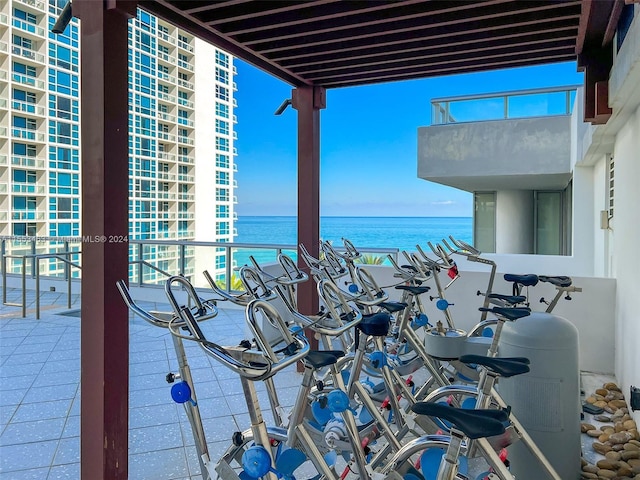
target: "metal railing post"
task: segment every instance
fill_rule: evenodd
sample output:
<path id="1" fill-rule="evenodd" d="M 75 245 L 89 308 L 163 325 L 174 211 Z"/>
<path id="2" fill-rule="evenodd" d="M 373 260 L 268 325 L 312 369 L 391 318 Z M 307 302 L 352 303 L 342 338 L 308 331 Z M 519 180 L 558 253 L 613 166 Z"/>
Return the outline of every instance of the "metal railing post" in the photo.
<path id="1" fill-rule="evenodd" d="M 225 247 L 226 262 L 225 269 L 226 282 L 225 283 L 227 292 L 231 292 L 231 279 L 232 281 L 231 275 L 232 255 L 232 251 L 231 247 Z"/>
<path id="2" fill-rule="evenodd" d="M 26 256 L 23 255 L 22 258 L 22 317 L 25 318 L 26 316 L 26 264 L 25 266 L 26 260 Z"/>
<path id="3" fill-rule="evenodd" d="M 186 260 L 185 256 L 186 246 L 185 244 L 180 244 L 179 247 L 179 263 L 180 275 L 184 276 L 184 274 L 186 267 Z"/>
<path id="4" fill-rule="evenodd" d="M 40 284 L 39 261 L 39 257 L 36 256 L 32 258 L 32 262 L 36 265 L 35 273 L 36 271 L 36 319 L 40 319 Z"/>
<path id="5" fill-rule="evenodd" d="M 67 277 L 67 308 L 71 309 L 71 292 L 72 282 L 71 267 L 70 263 L 66 265 L 67 266 L 69 271 L 69 275 Z M 70 258 L 71 254 L 69 252 L 67 259 L 70 262 L 71 262 Z"/>
<path id="6" fill-rule="evenodd" d="M 2 273 L 3 287 L 2 285 L 3 293 L 3 304 L 6 304 L 7 298 L 7 287 L 6 283 L 7 279 L 6 274 L 6 259 L 5 252 L 6 254 L 5 244 L 5 240 L 3 239 L 0 245 L 0 252 L 2 259 Z"/>
<path id="7" fill-rule="evenodd" d="M 141 244 L 138 244 L 138 286 L 142 288 L 143 282 L 143 243 L 139 243 Z"/>
<path id="8" fill-rule="evenodd" d="M 35 238 L 32 238 L 31 243 L 31 254 L 35 256 L 37 252 L 36 251 L 36 242 Z M 32 271 L 31 275 L 33 279 L 35 276 L 35 264 L 33 261 L 31 267 Z"/>

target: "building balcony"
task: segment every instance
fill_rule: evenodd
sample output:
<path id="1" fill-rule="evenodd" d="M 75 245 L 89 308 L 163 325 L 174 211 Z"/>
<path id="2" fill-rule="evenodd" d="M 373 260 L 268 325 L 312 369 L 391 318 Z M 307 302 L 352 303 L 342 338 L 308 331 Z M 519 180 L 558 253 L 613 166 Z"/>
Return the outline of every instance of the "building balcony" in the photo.
<path id="1" fill-rule="evenodd" d="M 157 179 L 162 180 L 175 181 L 176 177 L 176 175 L 171 173 L 165 172 L 158 172 L 157 175 Z"/>
<path id="2" fill-rule="evenodd" d="M 238 123 L 237 115 L 234 114 L 232 117 L 233 123 L 236 124 Z"/>
<path id="3" fill-rule="evenodd" d="M 189 138 L 185 136 L 178 136 L 178 142 L 181 143 L 193 146 L 194 144 L 194 140 Z"/>
<path id="4" fill-rule="evenodd" d="M 26 32 L 31 33 L 40 37 L 45 37 L 45 29 L 37 25 L 15 18 L 13 18 L 12 21 L 13 26 L 21 30 Z"/>
<path id="5" fill-rule="evenodd" d="M 189 63 L 182 60 L 178 60 L 178 67 L 189 71 L 192 72 L 194 71 L 194 66 Z"/>
<path id="6" fill-rule="evenodd" d="M 45 82 L 35 77 L 20 74 L 16 73 L 12 73 L 12 77 L 13 81 L 21 84 L 42 90 L 45 90 Z"/>
<path id="7" fill-rule="evenodd" d="M 178 40 L 177 44 L 179 48 L 181 48 L 188 51 L 192 53 L 194 52 L 194 49 L 192 45 L 183 41 L 179 40 Z"/>
<path id="8" fill-rule="evenodd" d="M 176 218 L 176 213 L 172 212 L 159 211 L 158 213 L 157 211 L 156 218 L 160 220 L 166 219 L 164 220 L 175 220 Z"/>
<path id="9" fill-rule="evenodd" d="M 193 201 L 195 200 L 195 196 L 194 194 L 186 193 L 178 193 L 178 200 L 187 201 Z"/>
<path id="10" fill-rule="evenodd" d="M 3 25 L 8 26 L 9 24 L 9 19 L 7 15 L 5 14 L 0 13 L 0 25 Z"/>
<path id="11" fill-rule="evenodd" d="M 178 161 L 185 164 L 193 164 L 195 163 L 195 159 L 192 157 L 191 156 L 179 155 L 178 157 Z"/>
<path id="12" fill-rule="evenodd" d="M 182 98 L 178 98 L 178 104 L 185 107 L 192 109 L 194 108 L 194 104 L 192 101 Z"/>
<path id="13" fill-rule="evenodd" d="M 195 231 L 193 230 L 178 230 L 178 236 L 179 238 L 190 237 L 194 237 L 195 235 Z"/>
<path id="14" fill-rule="evenodd" d="M 473 96 L 434 100 L 432 126 L 418 128 L 418 176 L 427 180 L 468 191 L 495 190 L 552 190 L 565 189 L 571 177 L 570 108 L 575 88 L 536 90 L 487 96 Z M 482 112 L 479 119 L 477 113 Z"/>
<path id="15" fill-rule="evenodd" d="M 185 88 L 190 90 L 194 90 L 194 85 L 193 83 L 182 79 L 178 79 L 178 85 Z"/>
<path id="16" fill-rule="evenodd" d="M 13 45 L 12 50 L 13 55 L 15 55 L 43 64 L 47 61 L 44 55 L 27 48 L 22 47 Z"/>
<path id="17" fill-rule="evenodd" d="M 0 81 L 6 81 L 8 77 L 8 74 L 6 70 L 0 70 Z"/>
<path id="18" fill-rule="evenodd" d="M 157 114 L 157 118 L 174 123 L 176 122 L 176 116 L 174 115 L 163 112 L 158 112 Z"/>
<path id="19" fill-rule="evenodd" d="M 165 132 L 157 132 L 157 138 L 173 142 L 177 141 L 176 140 L 176 136 L 173 134 L 172 134 Z"/>
<path id="20" fill-rule="evenodd" d="M 193 128 L 194 126 L 194 121 L 186 118 L 180 117 L 178 119 L 178 124 L 184 126 L 190 127 Z"/>
<path id="21" fill-rule="evenodd" d="M 12 220 L 32 220 L 43 221 L 45 218 L 45 212 L 31 211 L 13 211 L 11 214 Z"/>
<path id="22" fill-rule="evenodd" d="M 171 55 L 164 52 L 158 51 L 157 54 L 158 58 L 163 61 L 172 65 L 176 65 L 176 58 Z"/>
<path id="23" fill-rule="evenodd" d="M 8 212 L 4 211 L 2 212 L 0 212 L 0 222 L 7 222 L 8 220 Z"/>
<path id="24" fill-rule="evenodd" d="M 45 107 L 32 103 L 21 101 L 15 100 L 11 100 L 11 106 L 13 110 L 17 110 L 25 113 L 32 114 L 39 117 L 44 116 L 46 111 Z"/>
<path id="25" fill-rule="evenodd" d="M 182 174 L 178 174 L 178 181 L 183 182 L 194 183 L 195 181 L 195 177 L 194 175 Z"/>
<path id="26" fill-rule="evenodd" d="M 176 45 L 176 41 L 177 42 L 175 37 L 167 33 L 158 30 L 157 35 L 158 39 L 159 39 L 172 45 Z"/>
<path id="27" fill-rule="evenodd" d="M 0 127 L 0 137 L 7 137 L 7 135 L 8 129 L 5 127 Z"/>
<path id="28" fill-rule="evenodd" d="M 44 195 L 45 193 L 45 186 L 43 185 L 23 183 L 13 183 L 10 190 L 14 193 L 26 193 Z"/>
<path id="29" fill-rule="evenodd" d="M 8 188 L 6 183 L 0 183 L 0 194 L 7 193 Z"/>
<path id="30" fill-rule="evenodd" d="M 178 212 L 178 217 L 177 215 L 178 220 L 191 220 L 195 218 L 195 214 L 192 212 Z"/>
<path id="31" fill-rule="evenodd" d="M 33 130 L 25 128 L 12 127 L 11 129 L 12 137 L 22 139 L 39 142 L 46 142 L 46 137 L 44 133 L 41 133 L 36 130 Z"/>
<path id="32" fill-rule="evenodd" d="M 166 160 L 170 161 L 175 162 L 176 158 L 176 155 L 174 154 L 164 152 L 160 152 L 157 154 L 157 158 L 162 160 Z"/>
<path id="33" fill-rule="evenodd" d="M 46 166 L 46 160 L 43 158 L 27 156 L 12 156 L 11 161 L 12 165 L 17 166 L 44 169 Z"/>
<path id="34" fill-rule="evenodd" d="M 45 11 L 46 7 L 46 6 L 45 2 L 38 0 L 14 0 L 18 3 L 21 3 L 25 5 L 27 5 L 33 8 L 41 11 Z"/>
<path id="35" fill-rule="evenodd" d="M 4 166 L 8 165 L 8 159 L 7 155 L 0 155 L 0 166 Z"/>
<path id="36" fill-rule="evenodd" d="M 157 199 L 174 200 L 176 199 L 176 195 L 175 193 L 167 192 L 157 192 Z"/>
<path id="37" fill-rule="evenodd" d="M 0 53 L 8 53 L 8 46 L 7 42 L 0 42 Z"/>
<path id="38" fill-rule="evenodd" d="M 164 101 L 171 103 L 175 103 L 177 98 L 173 95 L 168 94 L 163 92 L 158 92 L 157 94 L 157 98 Z"/>

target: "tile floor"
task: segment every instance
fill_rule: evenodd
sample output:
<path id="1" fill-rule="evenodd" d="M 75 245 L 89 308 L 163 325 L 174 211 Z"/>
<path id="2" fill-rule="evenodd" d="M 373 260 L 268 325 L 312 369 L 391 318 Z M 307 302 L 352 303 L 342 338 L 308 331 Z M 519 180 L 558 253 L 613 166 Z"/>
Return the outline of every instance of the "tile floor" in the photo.
<path id="1" fill-rule="evenodd" d="M 79 335 L 80 331 L 79 298 L 74 297 L 73 310 L 66 309 L 66 296 L 52 292 L 42 293 L 42 318 L 36 321 L 34 292 L 29 292 L 27 318 L 21 318 L 20 307 L 0 306 L 0 480 L 79 479 L 80 411 Z M 200 471 L 191 430 L 182 407 L 170 399 L 170 387 L 165 380 L 166 373 L 178 371 L 172 341 L 168 331 L 150 325 L 139 318 L 130 318 L 129 478 L 139 480 L 200 479 Z M 197 395 L 211 457 L 214 463 L 228 446 L 231 432 L 248 428 L 249 420 L 240 383 L 234 373 L 207 356 L 195 345 L 187 343 L 187 354 L 197 390 Z M 245 332 L 243 310 L 221 308 L 217 317 L 210 322 L 217 333 L 217 344 L 236 345 Z M 301 378 L 292 367 L 275 379 L 284 405 L 292 405 Z M 583 375 L 584 386 L 587 391 L 612 377 Z M 141 303 L 143 309 L 170 310 L 168 305 Z M 9 289 L 8 301 L 18 301 L 19 291 Z"/>

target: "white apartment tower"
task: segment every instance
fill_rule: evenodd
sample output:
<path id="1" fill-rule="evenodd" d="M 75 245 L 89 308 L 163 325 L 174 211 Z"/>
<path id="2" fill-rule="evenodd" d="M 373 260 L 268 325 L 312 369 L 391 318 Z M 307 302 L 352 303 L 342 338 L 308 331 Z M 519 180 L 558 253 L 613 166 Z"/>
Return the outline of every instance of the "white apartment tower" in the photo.
<path id="1" fill-rule="evenodd" d="M 231 55 L 140 9 L 137 18 L 131 20 L 129 30 L 129 125 L 130 179 L 129 202 L 130 240 L 195 240 L 228 242 L 233 239 L 235 150 L 234 145 L 235 69 Z M 80 47 L 79 22 L 74 18 L 63 34 L 56 35 L 49 32 L 67 0 L 0 0 L 0 236 L 76 237 L 81 235 L 80 158 Z M 194 250 L 188 246 L 182 270 L 177 269 L 180 251 L 177 246 L 146 245 L 140 254 L 132 247 L 132 256 L 150 261 L 163 271 L 193 273 L 195 265 Z M 226 264 L 225 252 L 216 252 L 206 263 L 206 268 L 221 274 Z M 154 280 L 158 274 L 148 268 L 144 273 L 145 280 Z M 50 271 L 60 267 L 52 263 L 45 268 Z"/>

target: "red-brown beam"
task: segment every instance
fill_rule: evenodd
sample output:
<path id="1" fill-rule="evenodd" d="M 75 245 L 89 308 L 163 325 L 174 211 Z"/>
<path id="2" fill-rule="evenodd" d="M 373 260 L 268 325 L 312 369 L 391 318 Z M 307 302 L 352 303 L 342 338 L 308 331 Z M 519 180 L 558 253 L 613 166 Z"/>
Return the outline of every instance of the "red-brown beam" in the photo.
<path id="1" fill-rule="evenodd" d="M 82 245 L 81 351 L 81 479 L 86 480 L 123 480 L 128 478 L 128 382 L 129 378 L 128 331 L 128 313 L 114 283 L 128 277 L 128 140 L 127 19 L 135 8 L 135 2 L 98 2 L 90 0 L 73 0 L 73 13 L 81 19 L 81 54 L 82 207 L 82 234 L 93 239 Z"/>

